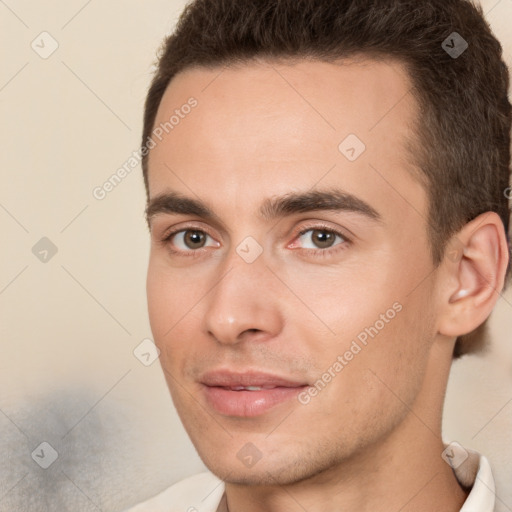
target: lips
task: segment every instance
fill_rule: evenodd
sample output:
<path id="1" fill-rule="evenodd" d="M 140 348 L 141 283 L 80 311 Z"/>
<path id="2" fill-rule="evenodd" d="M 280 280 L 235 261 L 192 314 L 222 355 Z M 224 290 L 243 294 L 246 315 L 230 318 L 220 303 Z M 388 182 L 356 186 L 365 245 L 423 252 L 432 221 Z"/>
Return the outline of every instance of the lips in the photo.
<path id="1" fill-rule="evenodd" d="M 201 379 L 202 390 L 208 405 L 218 413 L 228 416 L 243 417 L 253 417 L 261 415 L 280 404 L 287 402 L 296 396 L 307 384 L 301 381 L 263 372 L 248 371 L 244 372 L 232 372 L 225 370 L 207 372 Z"/>
<path id="2" fill-rule="evenodd" d="M 232 391 L 244 391 L 242 390 L 251 391 L 257 391 L 277 388 L 279 386 L 270 386 L 266 385 L 268 386 L 220 386 L 226 389 L 228 389 Z"/>
<path id="3" fill-rule="evenodd" d="M 307 383 L 296 380 L 282 377 L 273 374 L 253 371 L 235 372 L 222 370 L 209 372 L 203 375 L 201 382 L 207 386 L 226 387 L 248 387 L 252 386 L 261 387 L 296 387 L 305 385 Z"/>

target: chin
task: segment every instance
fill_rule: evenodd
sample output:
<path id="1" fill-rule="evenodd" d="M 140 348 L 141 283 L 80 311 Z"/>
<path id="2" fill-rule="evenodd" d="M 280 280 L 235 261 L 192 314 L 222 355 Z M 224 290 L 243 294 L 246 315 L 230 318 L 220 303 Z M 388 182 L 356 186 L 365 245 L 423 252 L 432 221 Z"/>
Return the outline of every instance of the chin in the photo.
<path id="1" fill-rule="evenodd" d="M 278 458 L 264 456 L 251 467 L 246 467 L 235 455 L 228 460 L 222 460 L 200 456 L 207 468 L 219 478 L 229 484 L 255 486 L 268 486 L 296 484 L 314 477 L 323 473 L 331 466 L 331 461 L 325 461 L 324 465 L 318 460 L 316 466 L 313 460 L 306 456 L 291 461 L 287 456 L 286 460 L 281 460 L 286 454 L 280 453 Z"/>
<path id="2" fill-rule="evenodd" d="M 278 472 L 274 469 L 270 470 L 261 469 L 257 470 L 255 468 L 247 469 L 243 469 L 226 466 L 220 467 L 207 467 L 211 472 L 228 484 L 248 486 L 265 486 L 286 485 L 298 482 L 302 479 L 288 473 Z"/>

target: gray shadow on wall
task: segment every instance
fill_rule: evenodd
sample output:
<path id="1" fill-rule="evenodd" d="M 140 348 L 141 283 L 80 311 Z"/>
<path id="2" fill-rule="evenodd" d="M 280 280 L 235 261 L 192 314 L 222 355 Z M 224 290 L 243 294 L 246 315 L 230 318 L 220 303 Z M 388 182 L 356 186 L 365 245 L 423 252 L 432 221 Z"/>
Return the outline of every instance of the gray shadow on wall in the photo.
<path id="1" fill-rule="evenodd" d="M 124 481 L 123 474 L 130 461 L 127 449 L 129 431 L 127 427 L 129 415 L 122 404 L 105 401 L 94 406 L 99 397 L 83 389 L 67 389 L 13 404 L 0 404 L 0 512 L 83 511 L 111 510 L 120 500 Z"/>

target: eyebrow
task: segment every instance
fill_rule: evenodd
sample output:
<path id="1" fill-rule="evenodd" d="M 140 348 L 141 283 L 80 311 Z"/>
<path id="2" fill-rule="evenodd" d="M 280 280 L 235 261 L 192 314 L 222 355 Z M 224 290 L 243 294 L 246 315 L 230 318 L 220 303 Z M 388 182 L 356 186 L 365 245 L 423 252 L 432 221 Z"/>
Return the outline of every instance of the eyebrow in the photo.
<path id="1" fill-rule="evenodd" d="M 279 197 L 272 197 L 265 200 L 259 210 L 259 214 L 264 220 L 268 221 L 299 213 L 318 211 L 332 211 L 339 212 L 343 211 L 357 213 L 373 221 L 381 221 L 381 215 L 371 206 L 360 198 L 338 189 L 331 189 L 322 191 L 292 192 Z M 150 226 L 151 221 L 157 214 L 176 214 L 193 215 L 222 224 L 221 220 L 207 204 L 201 201 L 187 197 L 177 192 L 168 192 L 155 196 L 147 205 L 145 213 L 148 226 Z"/>

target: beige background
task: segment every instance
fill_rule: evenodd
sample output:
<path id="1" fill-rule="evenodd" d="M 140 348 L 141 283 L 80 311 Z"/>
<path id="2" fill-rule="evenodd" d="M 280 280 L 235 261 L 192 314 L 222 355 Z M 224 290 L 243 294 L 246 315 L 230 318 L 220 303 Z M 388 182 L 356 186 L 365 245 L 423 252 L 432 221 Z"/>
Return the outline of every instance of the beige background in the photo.
<path id="1" fill-rule="evenodd" d="M 0 45 L 3 54 L 0 69 L 0 103 L 2 154 L 2 186 L 0 190 L 1 261 L 0 277 L 0 512 L 45 510 L 116 511 L 145 498 L 203 467 L 175 414 L 157 362 L 146 368 L 132 353 L 142 340 L 151 337 L 146 311 L 145 278 L 149 244 L 143 214 L 145 200 L 140 166 L 133 170 L 103 201 L 93 198 L 92 190 L 101 185 L 138 149 L 143 103 L 156 50 L 163 36 L 171 30 L 184 4 L 182 0 L 114 1 L 55 0 L 51 1 L 0 0 Z M 487 455 L 493 463 L 498 485 L 498 511 L 512 510 L 512 292 L 502 296 L 492 320 L 495 342 L 489 355 L 466 358 L 454 365 L 446 402 L 445 441 L 456 440 Z M 512 0 L 483 2 L 489 20 L 504 46 L 507 62 L 512 65 Z M 31 249 L 42 237 L 48 237 L 59 251 L 46 262 L 39 261 Z M 49 442 L 59 455 L 46 471 L 35 463 L 41 442 Z M 52 452 L 43 446 L 47 462 Z M 53 44 L 59 47 L 48 57 Z"/>

